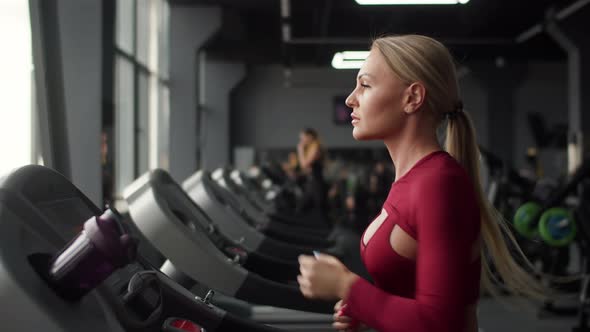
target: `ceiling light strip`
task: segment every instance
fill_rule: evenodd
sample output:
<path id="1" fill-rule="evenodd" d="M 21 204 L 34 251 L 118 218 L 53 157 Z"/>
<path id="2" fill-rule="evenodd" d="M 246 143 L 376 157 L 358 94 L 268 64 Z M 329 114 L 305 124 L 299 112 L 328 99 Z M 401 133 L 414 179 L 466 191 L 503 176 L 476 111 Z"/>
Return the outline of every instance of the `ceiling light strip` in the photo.
<path id="1" fill-rule="evenodd" d="M 466 4 L 470 0 L 356 0 L 357 3 L 361 5 L 447 5 Z"/>

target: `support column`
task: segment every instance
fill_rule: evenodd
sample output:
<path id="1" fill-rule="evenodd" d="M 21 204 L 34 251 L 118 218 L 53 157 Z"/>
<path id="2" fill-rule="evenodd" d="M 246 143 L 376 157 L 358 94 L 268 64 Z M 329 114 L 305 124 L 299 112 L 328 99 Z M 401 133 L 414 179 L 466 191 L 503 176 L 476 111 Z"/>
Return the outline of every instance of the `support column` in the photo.
<path id="1" fill-rule="evenodd" d="M 79 188 L 96 204 L 100 207 L 102 202 L 101 138 L 102 116 L 102 57 L 103 53 L 102 22 L 102 2 L 93 0 L 58 0 L 62 54 L 62 63 L 65 93 L 65 107 L 67 118 L 67 124 L 72 182 Z"/>
<path id="2" fill-rule="evenodd" d="M 246 74 L 246 70 L 245 65 L 241 64 L 214 60 L 210 60 L 205 57 L 205 75 L 200 76 L 204 81 L 202 92 L 204 96 L 201 119 L 202 121 L 200 126 L 201 134 L 202 168 L 210 170 L 230 164 L 230 153 L 231 149 L 230 142 L 230 104 L 231 94 L 234 88 L 242 81 Z"/>
<path id="3" fill-rule="evenodd" d="M 100 206 L 102 202 L 102 191 L 100 161 L 100 139 L 102 90 L 102 3 L 91 0 L 70 0 L 48 1 L 31 0 L 30 3 L 38 114 L 38 122 L 40 130 L 42 149 L 45 164 L 66 176 L 96 204 Z"/>
<path id="4" fill-rule="evenodd" d="M 590 15 L 590 7 L 586 6 L 575 13 L 564 22 L 557 22 L 555 12 L 548 12 L 547 17 L 546 30 L 549 36 L 567 53 L 568 69 L 567 77 L 568 81 L 568 173 L 570 174 L 581 164 L 582 160 L 590 158 L 590 42 L 580 28 L 586 26 Z"/>
<path id="5" fill-rule="evenodd" d="M 71 180 L 70 159 L 67 141 L 64 89 L 61 48 L 55 46 L 60 44 L 60 35 L 58 11 L 58 3 L 53 1 L 30 0 L 29 4 L 31 20 L 31 34 L 34 69 L 36 110 L 40 133 L 41 152 L 45 165 L 59 172 Z"/>
<path id="6" fill-rule="evenodd" d="M 177 182 L 185 179 L 197 170 L 196 156 L 198 139 L 197 132 L 198 127 L 196 114 L 198 110 L 197 99 L 197 78 L 198 74 L 197 61 L 197 55 L 199 50 L 206 41 L 211 38 L 220 27 L 222 11 L 220 7 L 173 6 L 170 11 L 170 117 L 169 121 L 170 135 L 169 147 L 170 155 L 170 173 Z M 208 85 L 212 83 L 208 82 L 204 83 Z"/>

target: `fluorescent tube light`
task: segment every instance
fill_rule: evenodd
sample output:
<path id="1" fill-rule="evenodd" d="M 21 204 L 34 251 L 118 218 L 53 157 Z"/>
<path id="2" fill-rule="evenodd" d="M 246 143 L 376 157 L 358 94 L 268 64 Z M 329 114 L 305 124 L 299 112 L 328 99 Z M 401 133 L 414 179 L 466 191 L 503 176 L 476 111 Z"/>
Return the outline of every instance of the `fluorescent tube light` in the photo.
<path id="1" fill-rule="evenodd" d="M 361 67 L 368 55 L 370 51 L 344 51 L 335 53 L 332 60 L 332 64 L 333 68 L 340 69 L 357 69 Z"/>
<path id="2" fill-rule="evenodd" d="M 457 4 L 465 4 L 469 2 L 469 0 L 356 0 L 357 3 L 361 5 L 437 5 L 450 4 L 448 5 Z"/>
<path id="3" fill-rule="evenodd" d="M 340 53 L 342 54 L 342 55 L 345 60 L 363 60 L 363 61 L 368 57 L 369 53 L 369 51 L 344 51 Z"/>

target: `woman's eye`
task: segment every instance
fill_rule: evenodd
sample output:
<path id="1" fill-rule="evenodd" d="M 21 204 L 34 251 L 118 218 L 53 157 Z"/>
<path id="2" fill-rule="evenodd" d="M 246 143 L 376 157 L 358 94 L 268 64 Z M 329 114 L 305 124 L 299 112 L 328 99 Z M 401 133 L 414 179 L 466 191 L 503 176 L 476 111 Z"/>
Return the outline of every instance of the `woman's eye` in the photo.
<path id="1" fill-rule="evenodd" d="M 369 88 L 370 86 L 366 84 L 360 84 L 362 87 Z"/>

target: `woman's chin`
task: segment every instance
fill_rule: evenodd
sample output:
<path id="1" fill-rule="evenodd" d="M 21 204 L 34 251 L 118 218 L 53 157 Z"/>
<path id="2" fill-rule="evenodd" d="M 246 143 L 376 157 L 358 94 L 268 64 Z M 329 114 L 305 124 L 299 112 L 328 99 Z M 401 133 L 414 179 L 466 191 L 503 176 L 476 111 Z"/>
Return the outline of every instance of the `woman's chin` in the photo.
<path id="1" fill-rule="evenodd" d="M 353 130 L 352 135 L 355 140 L 362 141 L 372 139 L 367 134 L 362 132 L 359 127 L 354 127 Z"/>

